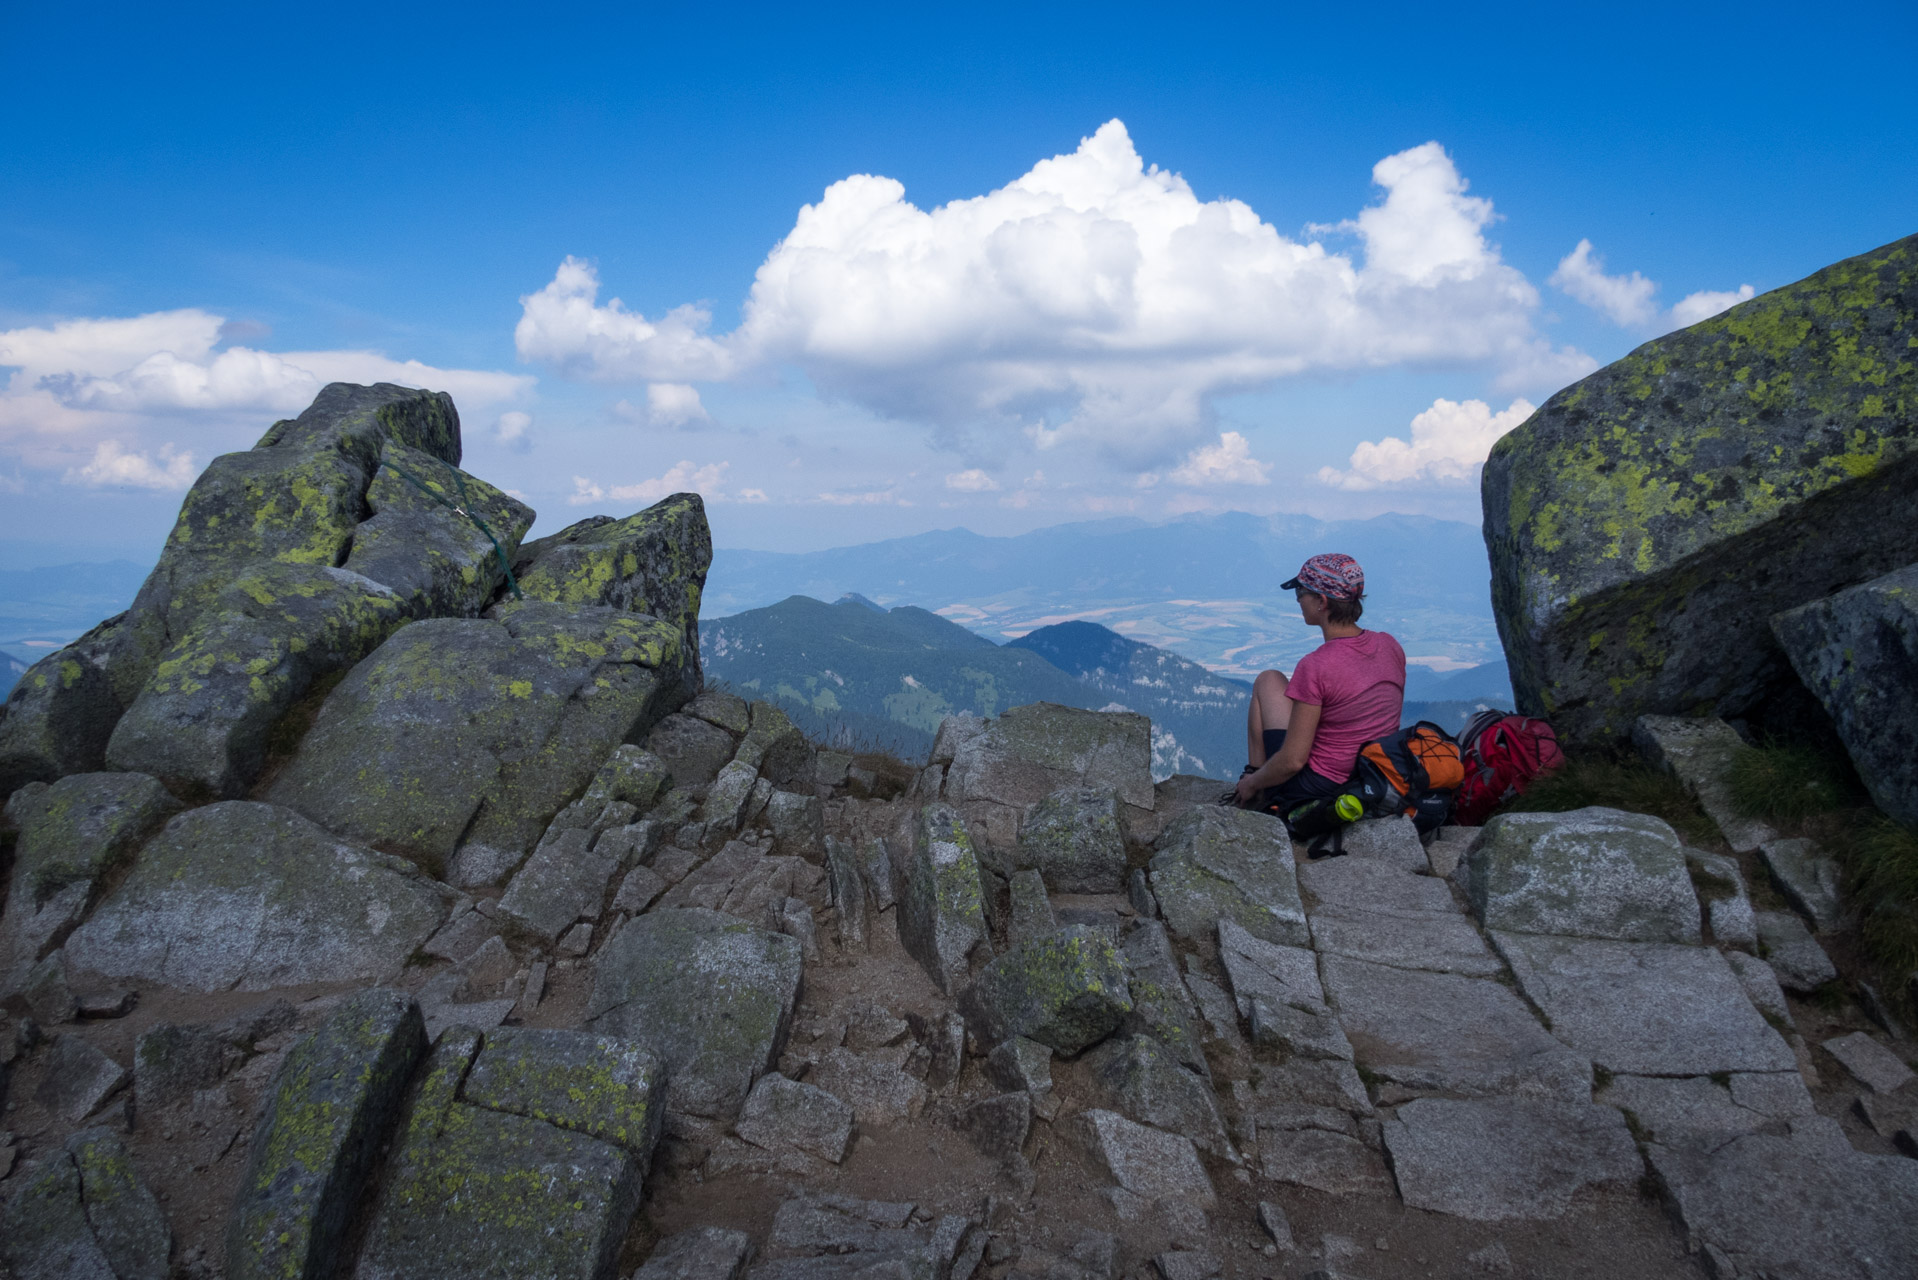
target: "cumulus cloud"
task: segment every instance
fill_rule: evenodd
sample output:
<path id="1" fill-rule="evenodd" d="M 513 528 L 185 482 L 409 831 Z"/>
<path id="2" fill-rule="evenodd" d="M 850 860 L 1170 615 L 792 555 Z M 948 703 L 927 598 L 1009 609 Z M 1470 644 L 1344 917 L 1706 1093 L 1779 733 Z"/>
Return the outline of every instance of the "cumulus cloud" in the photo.
<path id="1" fill-rule="evenodd" d="M 674 493 L 691 491 L 715 501 L 726 499 L 721 484 L 723 474 L 732 464 L 724 461 L 700 466 L 689 460 L 681 460 L 659 477 L 625 485 L 604 486 L 585 477 L 573 476 L 575 493 L 567 498 L 568 505 L 586 505 L 605 501 L 654 503 Z"/>
<path id="2" fill-rule="evenodd" d="M 213 453 L 256 438 L 265 416 L 298 412 L 328 381 L 391 382 L 448 391 L 468 414 L 522 400 L 537 382 L 529 374 L 440 368 L 375 352 L 347 350 L 270 352 L 226 344 L 241 333 L 265 336 L 264 326 L 236 323 L 201 309 L 188 308 L 133 317 L 82 318 L 0 332 L 0 369 L 9 370 L 0 384 L 0 450 L 34 467 L 63 470 L 73 483 L 129 484 L 158 489 L 175 489 L 186 447 L 152 456 L 147 442 L 163 433 L 199 441 Z"/>
<path id="3" fill-rule="evenodd" d="M 961 492 L 979 492 L 996 491 L 1000 489 L 998 482 L 983 469 L 974 468 L 946 475 L 944 479 L 945 486 L 949 489 Z"/>
<path id="4" fill-rule="evenodd" d="M 1703 321 L 1755 296 L 1754 286 L 1745 283 L 1735 291 L 1699 291 L 1686 296 L 1671 308 L 1671 319 L 1676 327 L 1686 327 Z"/>
<path id="5" fill-rule="evenodd" d="M 1548 282 L 1578 301 L 1599 311 L 1620 326 L 1633 327 L 1649 324 L 1656 317 L 1657 309 L 1653 301 L 1658 285 L 1634 270 L 1629 276 L 1609 276 L 1604 273 L 1602 259 L 1588 239 L 1581 239 L 1573 251 L 1561 260 Z"/>
<path id="6" fill-rule="evenodd" d="M 67 406 L 127 411 L 244 409 L 283 411 L 303 409 L 322 386 L 331 381 L 392 382 L 448 391 L 462 404 L 485 405 L 522 398 L 536 381 L 523 374 L 437 368 L 414 360 L 397 361 L 377 352 L 357 350 L 270 352 L 235 346 L 219 350 L 225 318 L 193 308 L 129 318 L 83 319 L 0 332 L 0 365 L 16 368 L 8 383 L 8 394 L 43 388 Z"/>
<path id="7" fill-rule="evenodd" d="M 514 410 L 501 414 L 496 422 L 495 435 L 499 443 L 522 452 L 531 446 L 527 434 L 532 422 L 531 415 L 523 411 Z"/>
<path id="8" fill-rule="evenodd" d="M 772 363 L 797 363 L 821 390 L 885 415 L 934 425 L 948 441 L 993 428 L 1043 445 L 1083 439 L 1139 463 L 1173 460 L 1206 438 L 1210 397 L 1304 372 L 1412 365 L 1480 365 L 1526 379 L 1555 377 L 1578 353 L 1540 361 L 1536 290 L 1484 236 L 1495 215 L 1436 141 L 1385 158 L 1372 170 L 1381 198 L 1349 221 L 1315 230 L 1356 237 L 1358 255 L 1286 237 L 1239 200 L 1200 200 L 1181 176 L 1144 163 L 1119 120 L 993 192 L 922 211 L 894 179 L 857 173 L 831 185 L 760 265 L 738 329 L 712 336 L 708 311 L 682 306 L 654 321 L 597 296 L 601 285 L 591 264 L 569 257 L 546 287 L 525 297 L 515 337 L 521 357 L 581 378 L 687 383 L 736 377 Z"/>
<path id="9" fill-rule="evenodd" d="M 97 487 L 130 487 L 164 491 L 185 490 L 199 474 L 192 454 L 179 451 L 170 443 L 160 448 L 158 461 L 143 453 L 127 451 L 118 440 L 105 440 L 98 444 L 90 461 L 83 466 L 68 471 L 65 478 L 68 483 Z"/>
<path id="10" fill-rule="evenodd" d="M 736 366 L 730 347 L 704 335 L 711 318 L 708 310 L 690 305 L 675 308 L 655 323 L 627 310 L 617 297 L 598 306 L 599 280 L 591 264 L 569 256 L 560 266 L 553 281 L 534 294 L 521 296 L 522 316 L 515 329 L 515 343 L 522 359 L 550 364 L 568 374 L 597 380 L 618 381 L 659 378 L 667 380 L 710 380 L 728 377 Z"/>
<path id="11" fill-rule="evenodd" d="M 1484 400 L 1458 402 L 1440 398 L 1410 421 L 1410 441 L 1396 436 L 1357 445 L 1347 470 L 1323 467 L 1317 477 L 1322 484 L 1341 489 L 1355 490 L 1466 482 L 1475 479 L 1494 442 L 1535 413 L 1535 406 L 1522 398 L 1496 414 Z"/>
<path id="12" fill-rule="evenodd" d="M 1190 488 L 1266 485 L 1271 464 L 1260 462 L 1251 456 L 1249 442 L 1239 432 L 1224 432 L 1216 443 L 1193 450 L 1180 466 L 1167 473 L 1166 478 L 1175 484 Z"/>

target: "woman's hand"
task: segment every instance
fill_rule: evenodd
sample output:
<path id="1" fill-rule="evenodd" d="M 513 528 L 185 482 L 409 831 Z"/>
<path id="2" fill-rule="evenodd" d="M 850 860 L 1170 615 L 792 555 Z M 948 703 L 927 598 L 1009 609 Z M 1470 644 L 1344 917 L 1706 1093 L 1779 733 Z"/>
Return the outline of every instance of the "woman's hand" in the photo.
<path id="1" fill-rule="evenodd" d="M 1246 774 L 1241 777 L 1235 787 L 1236 804 L 1243 808 L 1251 805 L 1263 789 L 1263 785 L 1255 782 L 1256 774 Z"/>

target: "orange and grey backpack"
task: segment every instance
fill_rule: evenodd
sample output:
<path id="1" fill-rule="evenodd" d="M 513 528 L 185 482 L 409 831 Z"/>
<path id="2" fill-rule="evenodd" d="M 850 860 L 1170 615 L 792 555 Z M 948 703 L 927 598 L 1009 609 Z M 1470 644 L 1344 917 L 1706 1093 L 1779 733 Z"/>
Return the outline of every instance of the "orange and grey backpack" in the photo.
<path id="1" fill-rule="evenodd" d="M 1459 742 L 1437 724 L 1422 720 L 1384 738 L 1363 744 L 1346 790 L 1359 797 L 1367 817 L 1411 816 L 1421 835 L 1436 829 L 1450 815 L 1454 794 L 1466 777 Z"/>
<path id="2" fill-rule="evenodd" d="M 1439 725 L 1422 721 L 1362 746 L 1347 784 L 1334 795 L 1301 803 L 1280 815 L 1294 837 L 1311 841 L 1310 856 L 1320 857 L 1321 842 L 1330 837 L 1330 855 L 1342 854 L 1343 827 L 1363 818 L 1411 817 L 1421 836 L 1439 827 L 1449 815 L 1454 792 L 1466 777 L 1458 742 Z"/>

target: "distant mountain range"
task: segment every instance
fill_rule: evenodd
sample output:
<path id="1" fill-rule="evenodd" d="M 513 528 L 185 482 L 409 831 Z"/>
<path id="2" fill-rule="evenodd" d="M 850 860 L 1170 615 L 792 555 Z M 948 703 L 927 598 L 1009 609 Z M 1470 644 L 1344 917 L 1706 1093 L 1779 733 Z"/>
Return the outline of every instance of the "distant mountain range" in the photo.
<path id="1" fill-rule="evenodd" d="M 1079 707 L 1134 710 L 1152 718 L 1155 776 L 1188 773 L 1224 779 L 1236 776 L 1245 759 L 1245 711 L 1250 684 L 1218 674 L 1173 652 L 1130 639 L 1098 624 L 1074 621 L 1039 628 L 1002 646 L 914 605 L 885 610 L 862 597 L 848 595 L 832 605 L 802 595 L 734 616 L 701 621 L 702 652 L 708 680 L 778 702 L 810 733 L 822 740 L 889 750 L 909 760 L 923 758 L 941 719 L 962 710 L 990 716 L 1023 702 L 1050 701 Z M 1427 718 L 1453 728 L 1508 685 L 1502 663 L 1441 678 L 1418 671 L 1421 695 L 1445 695 L 1407 704 L 1407 720 Z"/>
<path id="2" fill-rule="evenodd" d="M 702 612 L 713 618 L 768 606 L 797 593 L 824 600 L 858 592 L 883 606 L 917 605 L 996 639 L 1010 639 L 1063 620 L 1093 621 L 1132 639 L 1175 651 L 1213 670 L 1248 678 L 1265 667 L 1288 669 L 1319 640 L 1301 621 L 1291 596 L 1278 588 L 1309 554 L 1335 550 L 1354 555 L 1367 570 L 1367 624 L 1397 635 L 1412 661 L 1444 672 L 1502 660 L 1489 598 L 1489 563 L 1476 525 L 1401 514 L 1349 522 L 1225 512 L 1154 525 L 1128 518 L 1062 525 L 1014 537 L 987 537 L 955 529 L 811 553 L 719 550 L 709 577 Z"/>

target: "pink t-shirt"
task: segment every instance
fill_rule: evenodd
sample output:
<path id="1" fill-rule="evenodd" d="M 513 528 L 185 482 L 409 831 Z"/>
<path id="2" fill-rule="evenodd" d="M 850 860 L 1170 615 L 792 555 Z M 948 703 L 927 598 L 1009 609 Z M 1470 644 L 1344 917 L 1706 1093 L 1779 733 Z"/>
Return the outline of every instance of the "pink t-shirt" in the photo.
<path id="1" fill-rule="evenodd" d="M 1287 696 L 1297 703 L 1322 707 L 1321 717 L 1306 766 L 1331 781 L 1342 783 L 1348 779 L 1362 744 L 1391 734 L 1400 727 L 1407 662 L 1400 644 L 1388 633 L 1363 630 L 1358 636 L 1331 639 L 1300 659 L 1290 678 Z"/>

